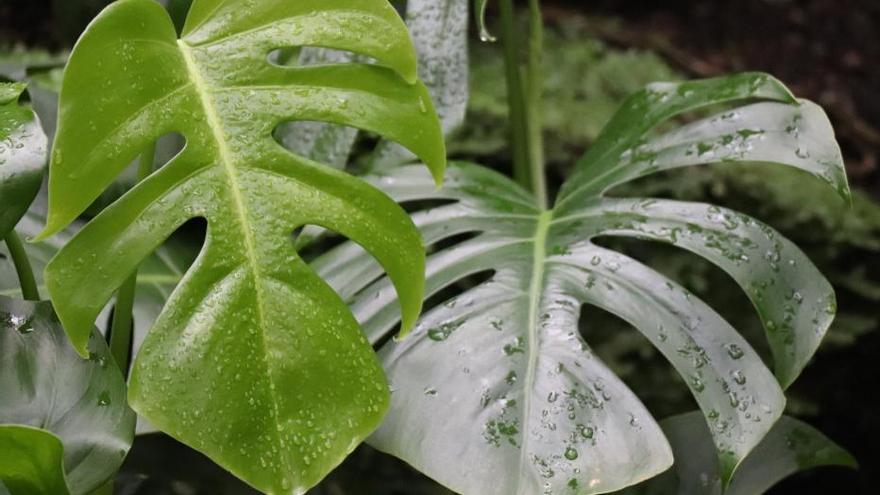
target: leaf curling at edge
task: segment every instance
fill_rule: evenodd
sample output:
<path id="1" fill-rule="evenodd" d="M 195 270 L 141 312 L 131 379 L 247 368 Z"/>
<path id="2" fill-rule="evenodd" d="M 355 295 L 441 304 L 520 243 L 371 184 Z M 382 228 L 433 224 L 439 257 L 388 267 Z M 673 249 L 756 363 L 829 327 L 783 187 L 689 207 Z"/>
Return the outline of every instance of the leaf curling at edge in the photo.
<path id="1" fill-rule="evenodd" d="M 620 489 L 665 471 L 672 463 L 671 450 L 658 425 L 634 394 L 600 361 L 577 330 L 582 305 L 595 305 L 621 317 L 650 339 L 682 375 L 711 427 L 726 481 L 784 411 L 783 391 L 800 373 L 830 325 L 835 309 L 833 290 L 803 253 L 771 228 L 744 215 L 712 205 L 653 199 L 609 198 L 604 193 L 614 186 L 661 171 L 691 165 L 754 162 L 792 166 L 820 176 L 846 198 L 847 188 L 842 159 L 826 116 L 815 104 L 795 100 L 780 82 L 764 74 L 749 73 L 721 78 L 650 87 L 627 100 L 566 185 L 553 211 L 542 211 L 527 192 L 503 176 L 478 166 L 458 163 L 450 167 L 444 187 L 438 190 L 420 168 L 410 167 L 375 176 L 370 180 L 400 202 L 441 201 L 448 204 L 413 214 L 428 246 L 468 233 L 469 237 L 429 256 L 426 295 L 431 296 L 470 275 L 494 270 L 492 279 L 426 312 L 408 340 L 386 344 L 380 352 L 394 392 L 390 414 L 369 443 L 401 458 L 452 489 L 463 494 L 603 493 Z M 758 310 L 776 361 L 775 378 L 754 350 L 723 318 L 680 285 L 632 259 L 591 243 L 593 237 L 624 236 L 669 243 L 698 254 L 722 268 L 744 288 Z M 314 261 L 313 267 L 348 300 L 373 343 L 383 342 L 396 323 L 393 292 L 387 278 L 371 283 L 382 272 L 358 246 L 348 242 Z M 665 120 L 706 106 L 739 103 L 743 105 L 654 136 L 647 133 Z M 502 480 L 484 475 L 490 472 L 521 473 Z"/>
<path id="2" fill-rule="evenodd" d="M 46 161 L 47 139 L 34 112 L 30 109 L 20 105 L 19 100 L 28 85 L 21 83 L 0 83 L 0 240 L 4 239 L 14 228 L 36 196 L 40 186 Z"/>
<path id="3" fill-rule="evenodd" d="M 44 280 L 74 346 L 82 353 L 86 323 L 92 321 L 131 271 L 185 221 L 198 216 L 208 219 L 208 233 L 202 252 L 172 295 L 134 362 L 129 393 L 131 406 L 161 430 L 190 445 L 253 486 L 268 493 L 302 493 L 320 480 L 378 425 L 388 404 L 387 384 L 376 357 L 352 315 L 336 293 L 299 258 L 289 237 L 301 225 L 315 225 L 336 231 L 368 248 L 396 282 L 405 333 L 419 316 L 423 286 L 424 249 L 417 230 L 403 210 L 379 190 L 347 174 L 290 153 L 275 142 L 271 134 L 280 123 L 295 120 L 322 121 L 367 130 L 398 142 L 422 158 L 438 182 L 445 166 L 444 139 L 427 91 L 416 79 L 416 58 L 403 22 L 385 0 L 251 0 L 247 6 L 220 0 L 197 0 L 191 8 L 180 41 L 166 12 L 152 0 L 121 0 L 107 7 L 88 27 L 76 45 L 65 72 L 60 101 L 59 127 L 50 169 L 49 220 L 41 238 L 51 235 L 76 218 L 141 151 L 162 135 L 177 131 L 187 139 L 184 150 L 85 226 L 46 267 Z M 288 46 L 320 46 L 369 56 L 378 63 L 289 68 L 269 63 L 270 52 Z"/>

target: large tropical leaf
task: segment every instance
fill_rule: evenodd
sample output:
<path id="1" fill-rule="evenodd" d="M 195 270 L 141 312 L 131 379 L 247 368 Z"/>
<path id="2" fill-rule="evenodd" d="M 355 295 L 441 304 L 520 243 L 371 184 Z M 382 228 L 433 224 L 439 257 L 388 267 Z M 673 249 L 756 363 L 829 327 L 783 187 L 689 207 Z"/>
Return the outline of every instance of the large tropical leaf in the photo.
<path id="1" fill-rule="evenodd" d="M 764 493 L 774 485 L 792 474 L 822 466 L 839 466 L 855 468 L 857 463 L 851 455 L 820 432 L 799 420 L 786 416 L 781 417 L 761 442 L 747 457 L 730 481 L 727 490 L 722 490 L 721 477 L 710 433 L 699 411 L 663 419 L 661 425 L 672 446 L 676 461 L 674 468 L 663 474 L 625 492 L 629 494 L 660 495 L 749 495 Z"/>
<path id="2" fill-rule="evenodd" d="M 20 83 L 0 83 L 0 239 L 5 238 L 26 211 L 39 190 L 46 158 L 46 138 L 32 110 L 20 106 L 18 102 L 27 85 Z"/>
<path id="3" fill-rule="evenodd" d="M 836 312 L 832 289 L 803 253 L 769 227 L 742 214 L 711 205 L 652 199 L 615 199 L 604 194 L 613 186 L 662 170 L 706 163 L 761 162 L 797 167 L 822 177 L 844 194 L 848 191 L 839 151 L 826 116 L 814 103 L 795 100 L 781 83 L 764 74 L 744 74 L 725 78 L 651 86 L 627 100 L 565 186 L 553 210 L 542 211 L 528 193 L 497 173 L 469 164 L 454 164 L 443 188 L 437 190 L 422 169 L 410 166 L 372 179 L 396 200 L 424 205 L 413 217 L 428 244 L 438 246 L 428 260 L 427 295 L 437 294 L 472 275 L 491 274 L 491 278 L 429 310 L 408 340 L 387 342 L 380 352 L 393 389 L 391 413 L 370 444 L 402 458 L 454 490 L 464 494 L 602 493 L 617 490 L 665 471 L 672 463 L 672 452 L 658 424 L 628 387 L 603 364 L 577 329 L 581 318 L 589 330 L 590 305 L 605 309 L 635 326 L 683 376 L 710 427 L 725 481 L 781 416 L 785 403 L 783 389 L 794 380 L 815 350 Z M 600 236 L 626 236 L 672 244 L 702 256 L 722 268 L 746 290 L 764 324 L 775 359 L 775 378 L 750 345 L 719 315 L 684 288 L 633 259 L 593 243 Z M 315 269 L 349 301 L 373 343 L 384 343 L 398 320 L 391 284 L 360 247 L 348 242 L 315 261 Z M 681 113 L 726 103 L 742 105 L 658 135 L 650 130 Z"/>
<path id="4" fill-rule="evenodd" d="M 101 335 L 93 328 L 87 346 L 89 359 L 82 359 L 72 347 L 49 302 L 31 303 L 0 296 L 0 398 L 0 479 L 14 493 L 57 495 L 68 489 L 74 495 L 90 493 L 115 473 L 130 447 L 134 434 L 135 416 L 126 403 L 125 383 Z"/>
<path id="5" fill-rule="evenodd" d="M 397 284 L 405 331 L 414 323 L 422 302 L 424 254 L 421 240 L 409 217 L 383 193 L 346 174 L 289 152 L 273 141 L 273 132 L 280 123 L 293 120 L 322 121 L 369 130 L 403 144 L 423 159 L 438 178 L 445 164 L 442 134 L 427 91 L 417 80 L 415 55 L 402 20 L 385 0 L 247 1 L 199 0 L 193 3 L 179 41 L 167 13 L 152 0 L 119 0 L 103 11 L 78 41 L 65 72 L 60 101 L 59 125 L 50 171 L 49 216 L 44 239 L 74 220 L 144 148 L 166 133 L 177 131 L 188 140 L 183 151 L 84 227 L 46 267 L 45 280 L 60 317 L 76 349 L 83 353 L 88 327 L 130 272 L 185 221 L 196 216 L 208 219 L 207 243 L 171 298 L 134 361 L 128 398 L 133 407 L 160 429 L 198 449 L 252 485 L 269 493 L 301 493 L 318 481 L 379 424 L 389 401 L 381 367 L 351 313 L 335 292 L 299 258 L 290 239 L 292 231 L 310 223 L 344 234 L 369 249 Z M 279 47 L 317 46 L 354 52 L 374 59 L 377 63 L 283 67 L 269 61 L 269 54 Z"/>

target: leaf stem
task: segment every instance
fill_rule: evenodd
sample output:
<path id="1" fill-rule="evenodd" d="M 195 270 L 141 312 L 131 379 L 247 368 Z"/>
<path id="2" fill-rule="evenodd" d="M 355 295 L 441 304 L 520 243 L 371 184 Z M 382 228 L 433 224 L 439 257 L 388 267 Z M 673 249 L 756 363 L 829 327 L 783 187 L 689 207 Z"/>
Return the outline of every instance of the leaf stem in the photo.
<path id="1" fill-rule="evenodd" d="M 526 109 L 527 113 L 528 134 L 529 167 L 531 175 L 531 187 L 540 205 L 546 209 L 548 205 L 545 171 L 545 163 L 543 129 L 543 76 L 544 31 L 543 20 L 539 0 L 529 0 L 529 8 L 530 12 L 527 79 Z"/>
<path id="2" fill-rule="evenodd" d="M 502 37 L 508 98 L 511 144 L 513 159 L 514 178 L 521 185 L 532 192 L 541 207 L 547 208 L 547 196 L 542 117 L 543 78 L 541 73 L 543 69 L 543 20 L 538 0 L 529 0 L 530 19 L 527 49 L 528 53 L 525 70 L 521 66 L 519 52 L 520 47 L 515 14 L 512 0 L 501 0 L 499 4 L 502 26 Z"/>
<path id="3" fill-rule="evenodd" d="M 511 0 L 500 0 L 499 5 L 502 27 L 501 41 L 503 50 L 509 114 L 509 122 L 514 178 L 518 183 L 528 190 L 532 190 L 528 145 L 528 127 L 526 109 L 525 94 L 518 51 L 519 47 L 514 7 Z"/>
<path id="4" fill-rule="evenodd" d="M 133 310 L 137 281 L 137 267 L 118 290 L 110 330 L 110 339 L 109 344 L 110 352 L 123 374 L 127 378 L 132 343 L 133 327 Z M 155 159 L 155 144 L 147 147 L 140 157 L 138 169 L 138 182 L 144 180 L 152 172 Z"/>
<path id="5" fill-rule="evenodd" d="M 36 301 L 40 300 L 40 295 L 36 281 L 30 261 L 23 244 L 20 238 L 16 232 L 12 229 L 5 239 L 6 244 L 8 248 L 19 279 L 22 295 L 25 300 Z"/>

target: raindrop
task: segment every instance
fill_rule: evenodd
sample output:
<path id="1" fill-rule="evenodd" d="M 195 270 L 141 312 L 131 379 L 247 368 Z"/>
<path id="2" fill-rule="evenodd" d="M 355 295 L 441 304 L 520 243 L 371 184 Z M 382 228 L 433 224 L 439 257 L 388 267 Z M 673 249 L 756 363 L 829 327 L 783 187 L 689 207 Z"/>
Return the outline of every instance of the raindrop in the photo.
<path id="1" fill-rule="evenodd" d="M 732 343 L 724 345 L 724 347 L 728 354 L 732 359 L 737 360 L 744 356 L 744 352 L 737 344 Z"/>

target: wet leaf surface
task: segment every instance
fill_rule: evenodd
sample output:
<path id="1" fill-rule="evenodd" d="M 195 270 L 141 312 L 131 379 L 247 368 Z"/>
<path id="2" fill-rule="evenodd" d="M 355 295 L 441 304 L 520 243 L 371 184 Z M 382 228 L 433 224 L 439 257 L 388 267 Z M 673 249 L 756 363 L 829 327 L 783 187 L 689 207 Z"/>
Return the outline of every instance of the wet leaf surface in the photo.
<path id="1" fill-rule="evenodd" d="M 634 325 L 683 377 L 709 425 L 721 475 L 726 480 L 780 418 L 786 401 L 782 391 L 800 372 L 828 327 L 835 311 L 833 290 L 796 246 L 756 220 L 713 205 L 649 199 L 615 199 L 605 194 L 612 187 L 662 170 L 693 165 L 756 162 L 785 165 L 812 172 L 846 196 L 842 161 L 825 115 L 812 103 L 795 100 L 781 83 L 763 74 L 745 74 L 728 78 L 652 86 L 628 100 L 581 163 L 551 211 L 541 211 L 528 194 L 503 176 L 475 165 L 456 163 L 448 171 L 446 184 L 438 191 L 421 168 L 410 167 L 376 176 L 373 182 L 400 202 L 426 201 L 433 204 L 412 215 L 429 246 L 438 245 L 428 259 L 427 295 L 436 295 L 475 275 L 492 277 L 428 310 L 409 339 L 385 343 L 380 352 L 393 389 L 390 416 L 369 442 L 379 449 L 394 454 L 455 491 L 466 494 L 601 493 L 618 490 L 663 472 L 673 463 L 672 451 L 660 426 L 632 392 L 589 347 L 589 306 L 600 307 Z M 727 271 L 748 293 L 762 319 L 776 358 L 775 377 L 749 344 L 721 316 L 680 285 L 631 258 L 592 243 L 601 236 L 624 236 L 667 243 L 696 253 Z M 384 343 L 397 322 L 393 289 L 376 265 L 358 246 L 348 243 L 317 259 L 313 266 L 349 301 L 373 343 Z M 681 113 L 724 103 L 740 107 L 656 135 L 651 129 Z M 489 472 L 520 473 L 504 478 L 485 476 Z M 577 330 L 581 318 L 586 319 L 586 335 Z"/>
<path id="2" fill-rule="evenodd" d="M 314 2 L 200 0 L 193 3 L 180 40 L 163 7 L 149 0 L 122 0 L 105 9 L 87 29 L 71 55 L 61 90 L 58 135 L 51 162 L 48 223 L 41 239 L 53 235 L 79 216 L 140 152 L 161 136 L 178 131 L 187 140 L 183 151 L 82 228 L 48 264 L 44 280 L 76 349 L 82 354 L 91 324 L 130 272 L 186 221 L 200 216 L 208 221 L 206 244 L 143 343 L 131 372 L 129 400 L 134 408 L 158 428 L 187 443 L 260 490 L 271 493 L 301 493 L 318 481 L 379 424 L 388 403 L 387 385 L 376 357 L 346 305 L 296 254 L 290 235 L 301 226 L 316 225 L 341 233 L 366 247 L 396 282 L 406 331 L 420 313 L 424 252 L 418 232 L 402 209 L 375 188 L 338 170 L 287 151 L 272 138 L 277 125 L 293 120 L 325 122 L 371 131 L 400 143 L 423 159 L 438 180 L 446 163 L 442 133 L 426 87 L 417 80 L 415 54 L 404 25 L 392 7 L 382 0 L 341 0 Z M 268 59 L 277 48 L 317 46 L 369 56 L 376 63 L 281 67 Z"/>
<path id="3" fill-rule="evenodd" d="M 127 405 L 125 383 L 110 354 L 104 340 L 94 327 L 87 344 L 88 359 L 81 358 L 73 348 L 49 302 L 31 303 L 0 296 L 0 368 L 0 466 L 0 476 L 13 493 L 62 493 L 61 486 L 75 495 L 90 493 L 114 474 L 121 464 L 133 440 L 136 416 Z"/>

